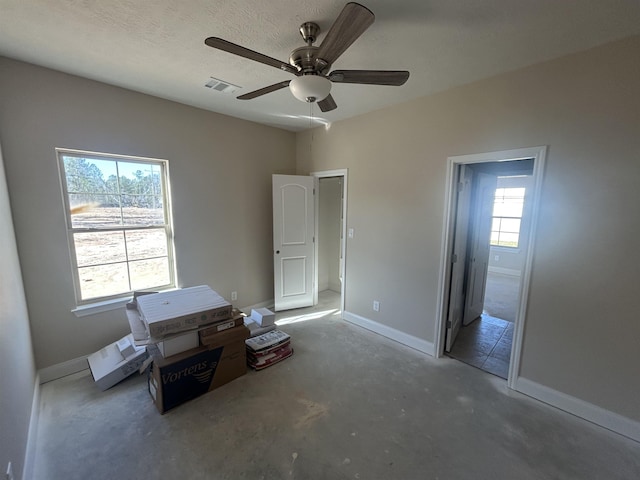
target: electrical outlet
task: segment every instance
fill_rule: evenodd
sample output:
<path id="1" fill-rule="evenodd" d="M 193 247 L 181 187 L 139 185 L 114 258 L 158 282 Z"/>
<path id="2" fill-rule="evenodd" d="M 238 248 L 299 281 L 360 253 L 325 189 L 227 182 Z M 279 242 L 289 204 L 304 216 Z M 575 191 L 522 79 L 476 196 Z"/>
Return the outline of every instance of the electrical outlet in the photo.
<path id="1" fill-rule="evenodd" d="M 373 303 L 373 310 L 377 312 L 381 311 L 380 310 L 380 302 L 376 300 L 374 300 Z"/>
<path id="2" fill-rule="evenodd" d="M 237 300 L 237 291 L 232 291 L 231 294 L 231 300 L 233 301 Z"/>
<path id="3" fill-rule="evenodd" d="M 14 476 L 12 468 L 12 464 L 13 463 L 9 462 L 7 467 L 6 474 L 6 480 L 14 480 Z"/>

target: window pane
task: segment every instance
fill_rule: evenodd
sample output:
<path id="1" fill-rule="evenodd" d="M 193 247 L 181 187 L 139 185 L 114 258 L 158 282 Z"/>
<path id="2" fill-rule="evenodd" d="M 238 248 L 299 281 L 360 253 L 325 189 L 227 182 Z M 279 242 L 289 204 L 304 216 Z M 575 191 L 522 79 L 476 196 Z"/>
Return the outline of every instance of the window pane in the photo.
<path id="1" fill-rule="evenodd" d="M 519 219 L 514 219 L 504 218 L 506 219 L 502 219 L 501 226 L 501 231 L 504 232 L 515 233 L 519 233 L 521 220 Z"/>
<path id="2" fill-rule="evenodd" d="M 76 157 L 64 156 L 63 159 L 68 193 L 82 192 L 93 193 L 105 193 L 110 192 L 117 193 L 117 185 L 112 181 L 108 181 L 111 177 L 116 178 L 116 163 L 112 161 L 80 158 Z"/>
<path id="3" fill-rule="evenodd" d="M 119 197 L 115 195 L 93 195 L 89 196 L 85 195 L 70 194 L 69 198 L 71 209 L 71 216 L 72 228 L 105 228 L 122 225 L 121 211 L 119 207 Z"/>
<path id="4" fill-rule="evenodd" d="M 129 260 L 138 260 L 156 257 L 167 257 L 167 243 L 165 231 L 164 229 L 152 230 L 139 230 L 127 231 L 126 236 L 128 256 Z"/>
<path id="5" fill-rule="evenodd" d="M 513 247 L 517 247 L 518 245 L 518 241 L 519 235 L 516 233 L 507 233 L 501 232 L 500 234 L 499 245 L 504 246 Z"/>
<path id="6" fill-rule="evenodd" d="M 81 267 L 126 261 L 125 245 L 123 232 L 103 232 L 75 233 L 73 234 L 77 262 L 79 267 Z"/>
<path id="7" fill-rule="evenodd" d="M 121 193 L 125 194 L 142 195 L 162 195 L 161 182 L 161 170 L 159 165 L 155 164 L 151 164 L 119 161 L 118 166 Z"/>
<path id="8" fill-rule="evenodd" d="M 491 233 L 490 244 L 493 245 L 498 245 L 499 239 L 499 232 L 495 231 L 492 231 Z"/>
<path id="9" fill-rule="evenodd" d="M 516 201 L 496 201 L 494 205 L 493 215 L 503 217 L 521 217 L 523 209 L 523 202 L 520 200 Z"/>
<path id="10" fill-rule="evenodd" d="M 127 269 L 126 263 L 113 264 L 97 266 L 83 267 L 78 269 L 79 275 L 81 294 L 82 300 L 126 293 L 130 291 L 128 280 Z"/>
<path id="11" fill-rule="evenodd" d="M 135 290 L 151 288 L 170 284 L 170 275 L 167 257 L 155 259 L 135 261 L 129 263 L 130 270 L 132 289 Z"/>
<path id="12" fill-rule="evenodd" d="M 164 225 L 165 222 L 163 206 L 161 197 L 153 196 L 140 196 L 122 195 L 124 224 L 129 226 L 154 225 Z"/>

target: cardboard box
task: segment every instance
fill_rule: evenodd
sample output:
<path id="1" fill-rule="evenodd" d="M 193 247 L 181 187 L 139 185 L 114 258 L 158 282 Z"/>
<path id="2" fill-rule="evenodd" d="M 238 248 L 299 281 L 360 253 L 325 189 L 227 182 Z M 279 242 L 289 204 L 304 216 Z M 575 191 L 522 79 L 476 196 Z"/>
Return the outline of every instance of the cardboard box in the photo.
<path id="1" fill-rule="evenodd" d="M 135 352 L 124 359 L 118 347 L 118 342 L 115 342 L 88 356 L 88 363 L 95 382 L 101 390 L 105 390 L 109 388 L 128 377 L 139 369 L 148 356 L 145 347 L 133 347 Z M 125 338 L 133 345 L 133 339 L 130 334 Z"/>
<path id="2" fill-rule="evenodd" d="M 126 314 L 133 337 L 135 346 L 139 346 L 155 344 L 165 340 L 169 340 L 184 334 L 184 332 L 173 333 L 156 337 L 151 337 L 137 309 L 126 309 Z M 228 328 L 242 324 L 247 317 L 239 310 L 234 308 L 232 311 L 231 319 L 222 320 L 209 324 L 203 325 L 194 330 L 189 330 L 186 332 L 193 331 L 199 332 L 205 330 L 213 329 L 216 331 L 221 331 Z"/>
<path id="3" fill-rule="evenodd" d="M 255 337 L 276 329 L 276 325 L 275 324 L 268 326 L 262 327 L 256 323 L 249 317 L 245 317 L 244 322 L 245 326 L 250 330 L 250 337 Z"/>
<path id="4" fill-rule="evenodd" d="M 199 338 L 198 331 L 192 331 L 179 335 L 175 336 L 158 343 L 158 349 L 164 358 L 166 358 L 181 353 L 199 346 Z"/>
<path id="5" fill-rule="evenodd" d="M 266 308 L 259 308 L 257 309 L 252 309 L 251 313 L 251 317 L 254 322 L 258 325 L 262 327 L 270 326 L 275 324 L 275 314 Z"/>
<path id="6" fill-rule="evenodd" d="M 137 305 L 140 316 L 148 331 L 150 337 L 161 337 L 171 333 L 175 333 L 196 328 L 203 325 L 231 318 L 232 305 L 206 285 L 182 289 L 137 297 Z"/>
<path id="7" fill-rule="evenodd" d="M 154 344 L 147 347 L 153 359 L 153 365 L 150 371 L 148 383 L 149 391 L 159 412 L 163 413 L 177 406 L 223 385 L 245 374 L 247 370 L 245 340 L 248 336 L 248 330 L 243 326 L 226 331 L 223 339 L 218 338 L 219 342 L 208 345 L 204 345 L 168 358 L 163 358 Z"/>
<path id="8" fill-rule="evenodd" d="M 123 358 L 126 358 L 134 354 L 135 354 L 136 350 L 132 340 L 131 336 L 128 335 L 117 342 L 115 342 Z"/>
<path id="9" fill-rule="evenodd" d="M 231 319 L 216 323 L 209 326 L 203 327 L 198 330 L 201 337 L 205 336 L 204 337 L 217 334 L 229 329 L 244 325 L 244 319 L 246 318 L 244 314 L 239 313 Z"/>
<path id="10" fill-rule="evenodd" d="M 209 335 L 203 335 L 200 331 L 200 344 L 211 348 L 215 348 L 226 344 L 233 341 L 237 338 L 241 337 L 245 340 L 249 338 L 250 332 L 243 324 L 220 332 L 216 332 Z"/>

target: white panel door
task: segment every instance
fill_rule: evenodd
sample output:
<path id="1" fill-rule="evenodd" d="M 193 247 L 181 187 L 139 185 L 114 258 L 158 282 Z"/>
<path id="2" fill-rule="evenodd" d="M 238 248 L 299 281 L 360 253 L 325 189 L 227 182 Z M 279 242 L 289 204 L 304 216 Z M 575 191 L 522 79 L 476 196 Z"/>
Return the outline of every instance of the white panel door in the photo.
<path id="1" fill-rule="evenodd" d="M 492 218 L 497 182 L 497 176 L 479 172 L 474 180 L 474 188 L 472 212 L 473 218 L 471 225 L 471 240 L 468 259 L 469 269 L 467 281 L 466 305 L 462 324 L 467 325 L 482 315 L 483 310 L 490 251 L 490 242 Z"/>
<path id="2" fill-rule="evenodd" d="M 456 208 L 453 243 L 453 248 L 450 285 L 450 292 L 447 319 L 447 326 L 445 350 L 450 352 L 462 323 L 465 304 L 465 287 L 466 255 L 468 243 L 468 236 L 471 200 L 471 189 L 473 174 L 470 168 L 465 165 L 460 165 L 459 169 L 457 185 L 458 190 Z"/>
<path id="3" fill-rule="evenodd" d="M 310 176 L 273 175 L 273 235 L 274 257 L 274 298 L 276 311 L 304 307 L 313 305 L 314 231 L 315 226 L 314 215 L 314 178 Z"/>

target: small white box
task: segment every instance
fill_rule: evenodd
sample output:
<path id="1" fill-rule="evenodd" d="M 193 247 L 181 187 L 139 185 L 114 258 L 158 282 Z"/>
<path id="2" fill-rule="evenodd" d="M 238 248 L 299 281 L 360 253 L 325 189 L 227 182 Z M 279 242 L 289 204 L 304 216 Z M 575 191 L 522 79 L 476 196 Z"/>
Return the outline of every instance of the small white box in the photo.
<path id="1" fill-rule="evenodd" d="M 134 346 L 135 353 L 126 359 L 123 357 L 117 344 L 119 342 L 115 342 L 88 356 L 87 358 L 91 372 L 96 383 L 101 390 L 106 390 L 132 374 L 139 369 L 148 356 L 145 347 L 138 347 Z M 124 338 L 129 337 L 129 341 L 133 346 L 133 339 L 131 334 Z"/>
<path id="2" fill-rule="evenodd" d="M 163 357 L 166 358 L 199 346 L 199 335 L 198 331 L 192 331 L 190 332 L 167 339 L 157 344 L 159 350 Z"/>
<path id="3" fill-rule="evenodd" d="M 273 325 L 275 324 L 275 314 L 266 308 L 260 308 L 256 309 L 252 309 L 251 314 L 251 319 L 260 326 L 263 327 Z"/>
<path id="4" fill-rule="evenodd" d="M 116 344 L 123 358 L 126 359 L 130 356 L 136 353 L 136 350 L 132 341 L 131 340 L 129 335 L 119 340 Z"/>

